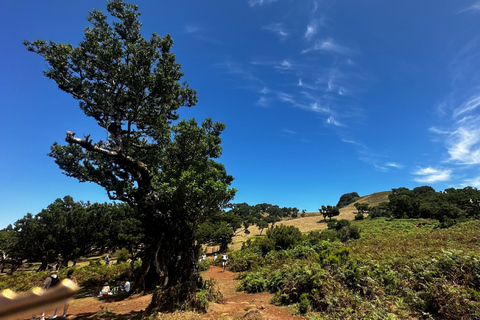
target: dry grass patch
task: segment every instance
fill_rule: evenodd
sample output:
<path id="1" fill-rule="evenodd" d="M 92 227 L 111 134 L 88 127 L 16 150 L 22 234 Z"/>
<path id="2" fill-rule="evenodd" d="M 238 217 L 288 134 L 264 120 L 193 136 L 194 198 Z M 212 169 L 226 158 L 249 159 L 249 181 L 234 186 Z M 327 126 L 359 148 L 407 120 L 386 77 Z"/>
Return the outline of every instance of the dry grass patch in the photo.
<path id="1" fill-rule="evenodd" d="M 325 230 L 327 227 L 326 223 L 317 223 L 324 218 L 319 212 L 307 212 L 304 217 L 300 217 L 295 219 L 283 220 L 276 223 L 278 225 L 295 226 L 303 233 L 307 233 L 313 231 Z M 249 227 L 250 234 L 245 234 L 243 231 L 237 230 L 237 236 L 233 237 L 233 242 L 229 247 L 234 251 L 240 250 L 243 242 L 246 242 L 247 238 L 258 236 L 260 235 L 260 229 L 254 225 Z M 392 191 L 385 191 L 383 192 L 374 193 L 360 198 L 357 202 L 362 203 L 367 203 L 371 206 L 375 206 L 382 202 L 388 201 L 388 196 Z M 334 218 L 339 219 L 354 220 L 356 214 L 358 213 L 353 203 L 340 209 L 340 215 Z M 263 229 L 262 235 L 264 235 L 267 229 Z"/>

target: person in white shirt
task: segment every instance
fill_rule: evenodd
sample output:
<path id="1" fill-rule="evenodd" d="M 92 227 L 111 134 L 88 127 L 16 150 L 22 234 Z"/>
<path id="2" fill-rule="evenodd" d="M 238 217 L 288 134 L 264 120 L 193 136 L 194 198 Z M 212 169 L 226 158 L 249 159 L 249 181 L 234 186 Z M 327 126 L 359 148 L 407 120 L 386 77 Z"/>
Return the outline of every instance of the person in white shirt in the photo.
<path id="1" fill-rule="evenodd" d="M 227 263 L 228 257 L 226 253 L 225 252 L 222 256 L 222 270 L 225 271 L 225 267 Z"/>
<path id="2" fill-rule="evenodd" d="M 129 292 L 131 288 L 129 287 L 131 286 L 130 283 L 126 277 L 124 287 L 125 292 L 129 293 L 127 292 Z"/>

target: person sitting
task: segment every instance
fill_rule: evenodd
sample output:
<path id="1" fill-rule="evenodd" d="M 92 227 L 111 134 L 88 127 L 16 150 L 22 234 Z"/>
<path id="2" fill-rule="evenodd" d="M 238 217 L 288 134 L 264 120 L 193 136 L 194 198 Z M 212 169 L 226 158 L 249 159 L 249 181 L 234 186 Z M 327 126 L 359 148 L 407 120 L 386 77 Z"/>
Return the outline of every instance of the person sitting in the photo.
<path id="1" fill-rule="evenodd" d="M 105 282 L 102 288 L 99 293 L 99 296 L 104 296 L 109 295 L 111 294 L 110 289 L 108 282 Z"/>

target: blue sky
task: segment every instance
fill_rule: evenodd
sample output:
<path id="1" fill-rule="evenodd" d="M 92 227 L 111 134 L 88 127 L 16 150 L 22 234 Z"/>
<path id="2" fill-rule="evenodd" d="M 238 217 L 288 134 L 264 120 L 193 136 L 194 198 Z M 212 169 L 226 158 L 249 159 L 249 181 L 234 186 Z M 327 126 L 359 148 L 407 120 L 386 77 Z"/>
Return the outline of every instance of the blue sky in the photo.
<path id="1" fill-rule="evenodd" d="M 198 93 L 199 105 L 180 112 L 182 117 L 211 118 L 225 123 L 227 127 L 223 135 L 223 155 L 220 160 L 235 178 L 233 185 L 238 191 L 234 202 L 260 203 L 264 202 L 314 211 L 322 205 L 335 205 L 342 194 L 355 191 L 362 195 L 404 187 L 430 185 L 438 191 L 451 187 L 480 186 L 480 1 L 411 1 L 364 1 L 256 0 L 154 1 L 138 0 L 144 36 L 170 33 L 175 41 L 173 51 L 182 65 L 186 80 Z M 42 76 L 47 64 L 38 56 L 25 50 L 23 40 L 50 39 L 56 42 L 77 44 L 82 38 L 88 12 L 95 8 L 105 10 L 106 0 L 62 1 L 4 0 L 0 2 L 1 49 L 0 80 L 1 107 L 0 200 L 0 229 L 29 213 L 36 214 L 57 198 L 70 195 L 77 201 L 107 202 L 105 191 L 97 186 L 65 177 L 47 154 L 54 141 L 63 142 L 67 130 L 82 134 L 105 135 L 79 109 L 76 101 L 56 88 L 56 83 Z"/>

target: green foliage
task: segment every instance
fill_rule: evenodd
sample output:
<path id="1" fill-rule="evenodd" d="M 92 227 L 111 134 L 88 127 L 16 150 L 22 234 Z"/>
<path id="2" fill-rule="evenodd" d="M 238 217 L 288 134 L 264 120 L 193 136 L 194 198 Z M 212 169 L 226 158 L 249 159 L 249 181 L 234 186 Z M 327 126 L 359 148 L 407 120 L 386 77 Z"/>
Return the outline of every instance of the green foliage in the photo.
<path id="1" fill-rule="evenodd" d="M 138 211 L 139 227 L 144 239 L 141 253 L 147 276 L 153 280 L 145 283 L 152 285 L 163 276 L 168 280 L 167 286 L 177 286 L 177 282 L 185 282 L 185 288 L 180 288 L 181 294 L 172 296 L 191 299 L 192 295 L 182 293 L 191 291 L 188 286 L 196 283 L 197 265 L 196 231 L 201 224 L 224 208 L 237 191 L 229 187 L 233 179 L 222 164 L 216 161 L 222 154 L 221 137 L 225 125 L 208 118 L 199 123 L 194 119 L 180 119 L 179 108 L 194 106 L 197 102 L 196 92 L 182 78 L 181 67 L 172 51 L 173 41 L 168 33 L 164 38 L 154 32 L 148 40 L 141 35 L 138 7 L 120 0 L 107 1 L 106 13 L 95 9 L 87 18 L 92 25 L 84 29 L 84 37 L 78 46 L 42 40 L 24 43 L 28 50 L 44 58 L 48 66 L 44 74 L 56 82 L 59 88 L 74 98 L 85 115 L 92 118 L 107 135 L 104 139 L 94 141 L 88 132 L 81 138 L 76 137 L 74 132 L 66 131 L 66 145 L 54 143 L 49 154 L 64 173 L 83 182 L 93 182 L 104 188 L 110 199 L 125 202 Z M 95 226 L 104 236 L 103 224 Z"/>
<path id="2" fill-rule="evenodd" d="M 116 252 L 117 259 L 117 263 L 127 262 L 131 257 L 129 252 L 126 248 L 122 248 Z"/>
<path id="3" fill-rule="evenodd" d="M 283 250 L 287 249 L 292 248 L 301 240 L 302 234 L 298 228 L 293 226 L 280 225 L 275 227 L 268 230 L 266 234 L 268 238 L 272 240 L 274 244 L 275 250 Z"/>
<path id="4" fill-rule="evenodd" d="M 392 193 L 389 196 L 388 210 L 371 210 L 370 217 L 387 216 L 392 216 L 397 219 L 406 218 L 431 218 L 441 220 L 471 218 L 479 217 L 480 213 L 480 207 L 477 202 L 480 197 L 480 192 L 476 188 L 468 187 L 461 189 L 455 189 L 451 188 L 444 191 L 437 192 L 432 188 L 428 186 L 422 186 L 411 190 L 404 188 L 392 189 Z"/>
<path id="5" fill-rule="evenodd" d="M 82 287 L 89 287 L 93 290 L 107 281 L 109 282 L 122 281 L 131 273 L 128 263 L 122 263 L 109 266 L 96 262 L 97 260 L 89 260 L 94 263 L 84 267 L 63 268 L 58 271 L 58 275 L 60 279 L 66 278 L 67 272 L 72 269 L 79 285 Z M 48 275 L 48 271 L 38 272 L 21 271 L 23 272 L 17 272 L 12 275 L 6 275 L 0 276 L 0 282 L 4 282 L 4 287 L 12 290 L 18 292 L 26 291 L 30 290 L 34 287 L 40 287 L 45 279 Z M 135 267 L 134 272 L 138 269 Z"/>
<path id="6" fill-rule="evenodd" d="M 199 264 L 199 271 L 205 271 L 209 269 L 211 263 L 209 259 L 204 260 L 206 261 L 200 261 Z"/>
<path id="7" fill-rule="evenodd" d="M 303 293 L 300 297 L 300 300 L 298 306 L 298 313 L 303 314 L 304 314 L 307 312 L 309 305 L 308 295 L 307 293 Z"/>
<path id="8" fill-rule="evenodd" d="M 253 269 L 261 265 L 264 260 L 261 253 L 251 248 L 246 248 L 246 249 L 235 252 L 229 255 L 228 263 L 227 268 L 234 272 L 241 272 Z"/>
<path id="9" fill-rule="evenodd" d="M 428 220 L 400 220 L 388 221 L 384 219 L 367 219 L 342 226 L 338 231 L 334 228 L 326 231 L 339 232 L 351 227 L 361 227 L 364 233 L 362 239 L 348 243 L 351 248 L 336 242 L 329 242 L 322 239 L 322 233 L 313 232 L 303 237 L 302 242 L 291 249 L 269 252 L 261 263 L 239 276 L 239 289 L 249 292 L 268 291 L 274 293 L 272 304 L 295 304 L 298 312 L 307 312 L 306 317 L 312 319 L 401 319 L 414 318 L 437 319 L 478 319 L 480 314 L 480 260 L 477 237 L 480 221 L 461 223 L 446 229 L 435 229 L 436 222 Z M 441 250 L 447 244 L 452 248 L 461 247 L 469 251 Z M 256 249 L 252 244 L 247 250 Z M 385 251 L 387 243 L 390 251 Z"/>
<path id="10" fill-rule="evenodd" d="M 152 297 L 152 302 L 149 307 L 149 311 L 171 312 L 175 310 L 206 312 L 209 302 L 214 302 L 219 303 L 223 302 L 223 297 L 216 287 L 216 283 L 214 279 L 206 280 L 199 286 L 193 283 L 188 282 L 184 282 L 166 289 L 162 288 L 157 288 Z"/>
<path id="11" fill-rule="evenodd" d="M 360 197 L 358 193 L 356 192 L 350 192 L 352 193 L 347 193 L 342 195 L 339 200 L 336 206 L 339 208 L 341 208 L 345 207 L 350 204 L 353 203 Z"/>
<path id="12" fill-rule="evenodd" d="M 355 215 L 354 219 L 357 220 L 363 220 L 364 218 L 364 214 L 362 213 L 357 213 L 359 214 Z"/>

